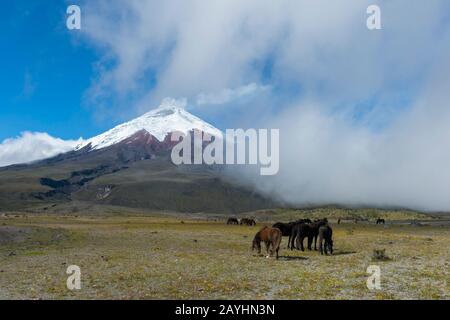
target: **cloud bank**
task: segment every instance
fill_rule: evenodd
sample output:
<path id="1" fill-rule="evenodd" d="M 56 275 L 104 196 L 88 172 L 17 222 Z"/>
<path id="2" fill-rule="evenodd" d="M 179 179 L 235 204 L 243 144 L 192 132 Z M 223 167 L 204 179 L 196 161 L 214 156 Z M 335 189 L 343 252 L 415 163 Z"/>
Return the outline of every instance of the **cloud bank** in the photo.
<path id="1" fill-rule="evenodd" d="M 47 158 L 72 150 L 81 140 L 76 141 L 74 140 L 64 140 L 53 137 L 46 133 L 36 132 L 23 132 L 20 136 L 13 138 L 5 139 L 0 145 L 0 167 L 1 167 L 13 164 L 26 163 Z"/>
<path id="2" fill-rule="evenodd" d="M 432 210 L 450 210 L 449 136 L 450 38 L 450 4 L 445 0 L 416 1 L 320 0 L 176 1 L 164 2 L 148 0 L 85 2 L 83 38 L 103 54 L 89 94 L 95 99 L 132 97 L 136 112 L 141 113 L 167 96 L 184 97 L 200 106 L 202 112 L 207 109 L 227 127 L 279 127 L 282 141 L 280 174 L 276 177 L 261 179 L 248 172 L 239 175 L 265 192 L 292 204 L 333 203 L 363 205 L 401 206 Z M 381 6 L 382 30 L 370 32 L 366 27 L 366 8 L 373 3 Z M 253 88 L 271 87 L 263 94 L 241 94 L 250 83 Z"/>

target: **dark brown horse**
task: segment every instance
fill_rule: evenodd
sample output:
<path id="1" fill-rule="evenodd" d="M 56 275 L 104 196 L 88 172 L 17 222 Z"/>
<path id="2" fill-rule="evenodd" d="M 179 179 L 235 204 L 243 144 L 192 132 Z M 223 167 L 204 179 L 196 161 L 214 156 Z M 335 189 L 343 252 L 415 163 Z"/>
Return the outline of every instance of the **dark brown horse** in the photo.
<path id="1" fill-rule="evenodd" d="M 379 218 L 376 220 L 376 224 L 385 224 L 385 219 L 381 218 Z"/>
<path id="2" fill-rule="evenodd" d="M 227 225 L 234 224 L 238 225 L 239 223 L 239 221 L 235 218 L 229 218 L 227 221 Z"/>
<path id="3" fill-rule="evenodd" d="M 256 221 L 254 219 L 246 218 L 242 218 L 240 222 L 240 225 L 245 225 L 252 226 L 256 225 Z"/>
<path id="4" fill-rule="evenodd" d="M 325 250 L 325 254 L 327 255 L 329 250 L 331 255 L 333 254 L 333 250 L 332 229 L 329 225 L 324 225 L 319 228 L 319 248 L 321 255 Z"/>
<path id="5" fill-rule="evenodd" d="M 281 230 L 282 234 L 283 237 L 289 236 L 288 241 L 287 247 L 289 248 L 290 246 L 292 234 L 292 230 L 295 225 L 305 223 L 311 223 L 311 219 L 300 219 L 296 221 L 287 222 L 289 223 L 278 222 L 272 225 L 273 228 L 277 228 Z"/>
<path id="6" fill-rule="evenodd" d="M 314 250 L 317 250 L 317 238 L 319 234 L 319 228 L 324 225 L 328 224 L 328 220 L 325 218 L 317 220 L 311 223 L 307 223 L 299 224 L 295 225 L 292 230 L 291 243 L 290 247 L 292 251 L 295 248 L 304 251 L 303 241 L 306 237 L 308 240 L 308 249 L 312 251 L 312 243 L 314 239 Z M 293 244 L 296 243 L 296 245 Z"/>
<path id="7" fill-rule="evenodd" d="M 279 257 L 279 252 L 282 236 L 280 229 L 264 226 L 261 230 L 257 232 L 253 240 L 252 245 L 252 251 L 257 249 L 258 253 L 261 254 L 261 241 L 265 243 L 267 253 L 272 256 L 275 251 L 277 260 Z"/>

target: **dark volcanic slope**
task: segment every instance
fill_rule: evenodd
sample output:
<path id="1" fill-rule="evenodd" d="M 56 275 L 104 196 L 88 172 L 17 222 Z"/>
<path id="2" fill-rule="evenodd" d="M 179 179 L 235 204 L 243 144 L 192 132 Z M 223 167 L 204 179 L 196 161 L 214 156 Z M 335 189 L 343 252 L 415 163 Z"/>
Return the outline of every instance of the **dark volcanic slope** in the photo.
<path id="1" fill-rule="evenodd" d="M 146 131 L 140 131 L 118 144 L 102 149 L 88 152 L 88 148 L 64 154 L 29 165 L 12 166 L 0 169 L 0 210 L 16 210 L 76 200 L 88 201 L 94 203 L 186 212 L 216 212 L 220 213 L 241 212 L 273 207 L 272 202 L 239 186 L 232 185 L 221 178 L 220 171 L 205 166 L 193 168 L 189 166 L 174 166 L 169 159 L 172 143 L 167 139 L 161 143 Z"/>

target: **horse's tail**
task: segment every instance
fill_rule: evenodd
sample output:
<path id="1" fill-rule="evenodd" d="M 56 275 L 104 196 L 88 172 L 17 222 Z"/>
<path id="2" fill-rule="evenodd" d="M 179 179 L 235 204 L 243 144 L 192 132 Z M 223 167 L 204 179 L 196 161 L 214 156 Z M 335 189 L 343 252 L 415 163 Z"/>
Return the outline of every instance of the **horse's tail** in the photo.
<path id="1" fill-rule="evenodd" d="M 280 229 L 274 229 L 277 230 L 275 239 L 273 239 L 273 246 L 274 250 L 277 250 L 280 246 L 282 239 L 282 233 Z"/>
<path id="2" fill-rule="evenodd" d="M 275 228 L 276 232 L 277 230 L 275 239 L 273 239 L 273 243 L 272 244 L 273 248 L 272 248 L 276 255 L 276 259 L 280 258 L 279 257 L 279 251 L 282 239 L 282 234 L 281 230 Z"/>

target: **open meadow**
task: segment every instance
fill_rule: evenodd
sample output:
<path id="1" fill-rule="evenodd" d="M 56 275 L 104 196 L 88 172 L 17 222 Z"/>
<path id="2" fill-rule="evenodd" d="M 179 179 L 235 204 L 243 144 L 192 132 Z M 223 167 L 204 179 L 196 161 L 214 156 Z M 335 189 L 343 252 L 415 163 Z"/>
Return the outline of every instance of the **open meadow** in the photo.
<path id="1" fill-rule="evenodd" d="M 258 255 L 251 251 L 252 237 L 261 227 L 273 223 L 258 221 L 257 227 L 226 225 L 224 219 L 205 219 L 171 216 L 92 216 L 9 214 L 0 217 L 0 299 L 450 299 L 450 229 L 448 225 L 396 223 L 387 222 L 385 226 L 367 222 L 345 221 L 339 225 L 330 219 L 334 232 L 335 255 L 322 257 L 317 251 L 293 251 L 286 249 L 287 238 L 283 238 L 279 260 Z M 81 269 L 81 290 L 69 291 L 66 286 L 68 265 L 78 265 Z M 371 290 L 366 287 L 367 274 L 366 270 L 369 265 L 379 265 L 381 269 L 381 290 Z M 384 261 L 373 260 L 373 249 L 385 249 L 388 259 Z"/>

